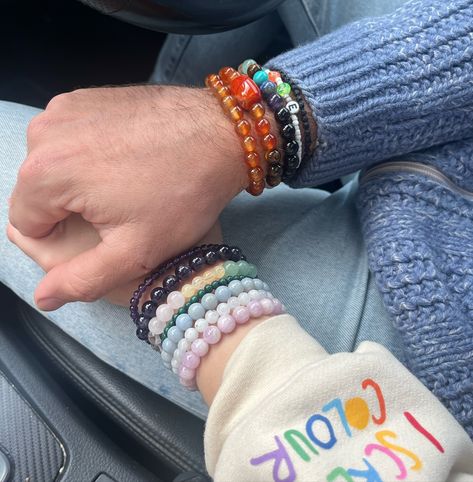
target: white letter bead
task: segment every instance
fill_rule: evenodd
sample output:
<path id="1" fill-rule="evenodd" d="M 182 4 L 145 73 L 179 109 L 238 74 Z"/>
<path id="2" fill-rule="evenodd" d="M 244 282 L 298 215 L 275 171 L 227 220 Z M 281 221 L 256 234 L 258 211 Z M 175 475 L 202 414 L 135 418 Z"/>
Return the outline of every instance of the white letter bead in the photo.
<path id="1" fill-rule="evenodd" d="M 295 101 L 291 101 L 286 104 L 286 108 L 288 109 L 291 114 L 297 114 L 299 111 L 299 104 Z"/>

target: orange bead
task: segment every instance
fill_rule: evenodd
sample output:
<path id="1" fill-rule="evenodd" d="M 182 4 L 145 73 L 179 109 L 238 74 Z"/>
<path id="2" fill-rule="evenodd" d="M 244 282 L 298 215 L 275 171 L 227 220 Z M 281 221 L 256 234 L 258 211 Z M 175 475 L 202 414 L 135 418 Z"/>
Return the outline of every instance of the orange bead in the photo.
<path id="1" fill-rule="evenodd" d="M 255 119 L 259 119 L 263 118 L 264 114 L 265 114 L 265 110 L 262 104 L 260 103 L 256 103 L 251 107 L 250 112 L 251 116 Z"/>
<path id="2" fill-rule="evenodd" d="M 215 89 L 219 97 L 222 98 L 226 97 L 232 94 L 229 88 L 230 87 L 225 86 L 220 80 L 221 84 L 222 85 L 218 85 Z"/>
<path id="3" fill-rule="evenodd" d="M 240 75 L 230 83 L 230 89 L 232 93 L 236 98 L 239 104 L 243 109 L 248 110 L 256 103 L 260 102 L 261 98 L 261 92 L 258 86 L 252 79 L 244 75 Z"/>
<path id="4" fill-rule="evenodd" d="M 252 136 L 247 136 L 242 139 L 242 141 L 243 147 L 246 153 L 247 152 L 252 152 L 256 151 L 256 139 Z"/>
<path id="5" fill-rule="evenodd" d="M 237 122 L 243 119 L 244 118 L 244 114 L 242 109 L 238 106 L 234 106 L 236 107 L 232 107 L 228 113 L 231 119 L 235 122 Z"/>
<path id="6" fill-rule="evenodd" d="M 247 120 L 243 119 L 243 120 L 238 121 L 235 126 L 235 128 L 238 134 L 243 137 L 248 135 L 251 131 L 251 126 L 249 122 Z"/>
<path id="7" fill-rule="evenodd" d="M 224 67 L 220 69 L 219 74 L 220 78 L 222 79 L 225 84 L 230 84 L 231 82 L 235 77 L 240 75 L 236 70 L 231 67 Z"/>
<path id="8" fill-rule="evenodd" d="M 262 118 L 255 123 L 255 128 L 257 133 L 264 135 L 268 134 L 270 131 L 270 127 L 271 127 L 270 123 L 266 118 Z"/>
<path id="9" fill-rule="evenodd" d="M 263 191 L 265 186 L 265 184 L 263 180 L 259 181 L 255 182 L 251 181 L 247 189 L 245 190 L 251 194 L 255 196 L 256 196 L 260 195 Z"/>
<path id="10" fill-rule="evenodd" d="M 281 78 L 281 74 L 275 71 L 270 71 L 268 75 L 269 80 L 274 83 L 277 83 L 277 80 Z"/>
<path id="11" fill-rule="evenodd" d="M 254 182 L 261 181 L 264 177 L 264 173 L 263 169 L 259 166 L 258 166 L 251 169 L 248 174 L 249 174 L 249 179 Z"/>
<path id="12" fill-rule="evenodd" d="M 256 152 L 248 152 L 246 153 L 245 154 L 245 161 L 246 165 L 250 168 L 254 168 L 259 166 L 260 164 L 260 157 L 258 153 Z"/>
<path id="13" fill-rule="evenodd" d="M 221 79 L 215 74 L 209 74 L 205 79 L 205 85 L 208 87 L 214 87 L 214 84 Z"/>
<path id="14" fill-rule="evenodd" d="M 268 151 L 275 149 L 277 146 L 277 139 L 273 134 L 269 133 L 264 136 L 262 140 L 263 147 Z"/>
<path id="15" fill-rule="evenodd" d="M 227 96 L 222 99 L 222 103 L 225 108 L 229 111 L 234 107 L 237 106 L 237 102 L 235 98 L 232 96 Z"/>

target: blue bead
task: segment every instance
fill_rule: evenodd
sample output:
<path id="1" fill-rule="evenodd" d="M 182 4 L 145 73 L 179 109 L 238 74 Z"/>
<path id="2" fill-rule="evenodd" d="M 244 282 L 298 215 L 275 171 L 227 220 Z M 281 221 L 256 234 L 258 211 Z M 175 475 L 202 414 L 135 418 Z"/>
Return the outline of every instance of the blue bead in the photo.
<path id="1" fill-rule="evenodd" d="M 173 356 L 172 354 L 165 351 L 162 351 L 161 353 L 161 357 L 163 361 L 168 363 L 172 361 Z"/>
<path id="2" fill-rule="evenodd" d="M 217 307 L 218 303 L 218 299 L 215 295 L 211 293 L 207 293 L 202 297 L 201 302 L 202 306 L 207 310 L 213 310 Z"/>
<path id="3" fill-rule="evenodd" d="M 263 289 L 264 283 L 259 279 L 257 278 L 253 280 L 255 290 L 263 290 L 264 288 Z"/>
<path id="4" fill-rule="evenodd" d="M 189 328 L 193 327 L 193 321 L 191 317 L 187 314 L 182 314 L 176 317 L 176 327 L 180 329 L 180 330 L 184 332 Z"/>
<path id="5" fill-rule="evenodd" d="M 177 346 L 177 345 L 168 338 L 166 338 L 162 343 L 162 350 L 168 353 L 169 353 L 173 354 Z"/>
<path id="6" fill-rule="evenodd" d="M 268 74 L 263 70 L 258 70 L 253 76 L 253 81 L 259 86 L 268 80 Z"/>
<path id="7" fill-rule="evenodd" d="M 241 293 L 242 293 L 244 288 L 239 280 L 234 280 L 229 283 L 228 288 L 230 289 L 232 296 L 237 296 Z"/>
<path id="8" fill-rule="evenodd" d="M 188 311 L 188 315 L 194 320 L 196 320 L 205 316 L 205 312 L 206 312 L 205 308 L 203 307 L 201 303 L 194 303 L 189 307 Z"/>
<path id="9" fill-rule="evenodd" d="M 182 331 L 176 326 L 172 326 L 169 330 L 167 335 L 170 340 L 175 343 L 178 343 L 183 337 L 184 336 L 183 331 Z"/>
<path id="10" fill-rule="evenodd" d="M 266 98 L 270 96 L 271 95 L 276 93 L 276 87 L 277 87 L 275 83 L 270 81 L 265 81 L 260 85 L 260 89 L 262 93 L 262 95 Z"/>
<path id="11" fill-rule="evenodd" d="M 225 302 L 230 298 L 231 294 L 231 293 L 230 289 L 226 286 L 221 286 L 216 289 L 215 294 L 219 302 Z"/>
<path id="12" fill-rule="evenodd" d="M 246 292 L 248 292 L 253 289 L 254 289 L 254 283 L 253 279 L 249 278 L 244 278 L 241 282 L 243 287 Z"/>

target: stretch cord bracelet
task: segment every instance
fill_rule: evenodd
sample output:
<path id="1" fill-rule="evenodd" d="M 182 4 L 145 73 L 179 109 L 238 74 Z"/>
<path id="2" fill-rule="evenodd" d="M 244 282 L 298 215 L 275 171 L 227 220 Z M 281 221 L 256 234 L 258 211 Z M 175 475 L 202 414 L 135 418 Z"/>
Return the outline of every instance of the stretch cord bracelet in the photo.
<path id="1" fill-rule="evenodd" d="M 241 140 L 244 152 L 244 157 L 245 163 L 248 168 L 249 185 L 246 189 L 251 195 L 258 196 L 264 191 L 264 172 L 261 166 L 260 156 L 257 151 L 257 144 L 256 140 L 251 134 L 251 125 L 244 117 L 244 113 L 242 107 L 238 105 L 238 101 L 231 93 L 230 88 L 226 85 L 219 75 L 211 74 L 206 77 L 205 82 L 206 86 L 210 88 L 221 102 L 222 107 L 234 124 L 237 133 Z"/>
<path id="2" fill-rule="evenodd" d="M 169 292 L 176 283 L 184 280 L 190 277 L 193 272 L 203 267 L 212 255 L 205 257 L 209 252 L 215 252 L 220 260 L 242 260 L 246 259 L 242 254 L 240 248 L 223 245 L 208 244 L 194 248 L 174 258 L 163 263 L 140 284 L 130 300 L 130 315 L 137 328 L 136 333 L 138 338 L 142 340 L 148 341 L 148 322 L 153 316 L 158 304 Z M 165 279 L 165 286 L 154 289 L 151 293 L 151 300 L 143 304 L 141 314 L 138 307 L 139 302 L 144 293 L 162 276 L 173 268 L 175 269 L 175 275 Z"/>
<path id="3" fill-rule="evenodd" d="M 263 150 L 265 160 L 268 162 L 268 171 L 266 177 L 266 184 L 270 187 L 274 187 L 281 182 L 283 170 L 281 160 L 281 154 L 278 148 L 278 138 L 271 131 L 271 125 L 269 121 L 265 116 L 266 111 L 264 105 L 261 103 L 262 97 L 258 82 L 246 75 L 239 73 L 234 69 L 230 67 L 225 67 L 220 70 L 219 74 L 222 80 L 230 90 L 235 97 L 241 107 L 249 113 L 254 122 L 255 131 L 259 136 L 260 143 Z"/>
<path id="4" fill-rule="evenodd" d="M 202 302 L 201 312 L 198 317 L 186 315 L 182 316 L 182 322 L 185 318 L 186 330 L 170 329 L 168 336 L 169 343 L 163 343 L 162 359 L 167 366 L 172 360 L 170 355 L 179 360 L 181 354 L 190 348 L 191 343 L 204 333 L 206 328 L 211 325 L 218 325 L 222 332 L 227 333 L 227 322 L 231 324 L 231 318 L 222 318 L 231 314 L 238 324 L 246 323 L 248 310 L 241 310 L 242 306 L 246 306 L 254 300 L 273 297 L 267 290 L 268 286 L 259 279 L 242 278 L 234 280 L 228 285 L 219 287 L 214 294 L 205 295 L 208 299 Z M 221 318 L 221 326 L 218 323 Z"/>
<path id="5" fill-rule="evenodd" d="M 284 172 L 288 169 L 293 169 L 300 164 L 302 153 L 302 140 L 299 122 L 297 115 L 300 110 L 299 103 L 290 97 L 291 89 L 290 84 L 282 80 L 281 75 L 277 72 L 264 69 L 260 66 L 252 59 L 247 59 L 239 67 L 239 72 L 248 74 L 260 88 L 263 98 L 274 113 L 275 117 L 279 124 L 281 136 L 286 140 L 282 150 L 285 154 L 284 163 Z"/>
<path id="6" fill-rule="evenodd" d="M 299 116 L 302 124 L 303 130 L 302 142 L 303 146 L 302 153 L 303 153 L 299 167 L 306 164 L 312 153 L 315 148 L 316 139 L 312 139 L 312 134 L 309 119 L 309 115 L 306 110 L 304 98 L 301 90 L 289 77 L 285 72 L 280 72 L 283 81 L 291 85 L 294 96 L 299 105 L 300 109 Z M 283 178 L 284 182 L 290 181 L 295 175 L 297 173 L 298 167 L 294 167 L 293 169 L 287 169 L 284 174 Z"/>
<path id="7" fill-rule="evenodd" d="M 175 346 L 181 339 L 185 337 L 185 333 L 199 320 L 212 322 L 212 313 L 215 309 L 217 316 L 223 314 L 227 313 L 225 304 L 229 298 L 231 291 L 229 286 L 235 287 L 235 282 L 250 289 L 253 287 L 252 278 L 245 275 L 224 278 L 205 287 L 202 294 L 183 306 L 172 318 L 167 324 L 163 332 L 158 334 L 159 326 L 155 327 L 154 318 L 150 322 L 150 331 L 156 338 L 154 345 L 166 352 L 172 352 L 176 348 Z"/>

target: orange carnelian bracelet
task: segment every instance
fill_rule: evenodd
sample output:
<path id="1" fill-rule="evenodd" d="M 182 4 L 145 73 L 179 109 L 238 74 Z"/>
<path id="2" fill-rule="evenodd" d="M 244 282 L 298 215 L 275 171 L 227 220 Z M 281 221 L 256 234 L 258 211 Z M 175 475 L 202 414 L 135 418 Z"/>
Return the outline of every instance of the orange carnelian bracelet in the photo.
<path id="1" fill-rule="evenodd" d="M 261 194 L 265 188 L 264 173 L 260 163 L 260 157 L 256 149 L 256 139 L 251 135 L 251 126 L 244 116 L 243 110 L 247 110 L 254 121 L 255 130 L 259 135 L 265 158 L 269 165 L 266 181 L 267 185 L 273 187 L 280 183 L 282 174 L 281 155 L 277 147 L 278 141 L 276 136 L 270 132 L 271 126 L 269 120 L 265 118 L 265 109 L 261 102 L 262 97 L 260 89 L 252 79 L 230 67 L 224 67 L 219 71 L 219 75 L 211 74 L 206 79 L 206 85 L 214 90 L 221 100 L 224 109 L 235 123 L 236 131 L 242 138 L 245 155 L 245 161 L 249 168 L 249 177 L 250 183 L 246 191 L 256 196 Z"/>

